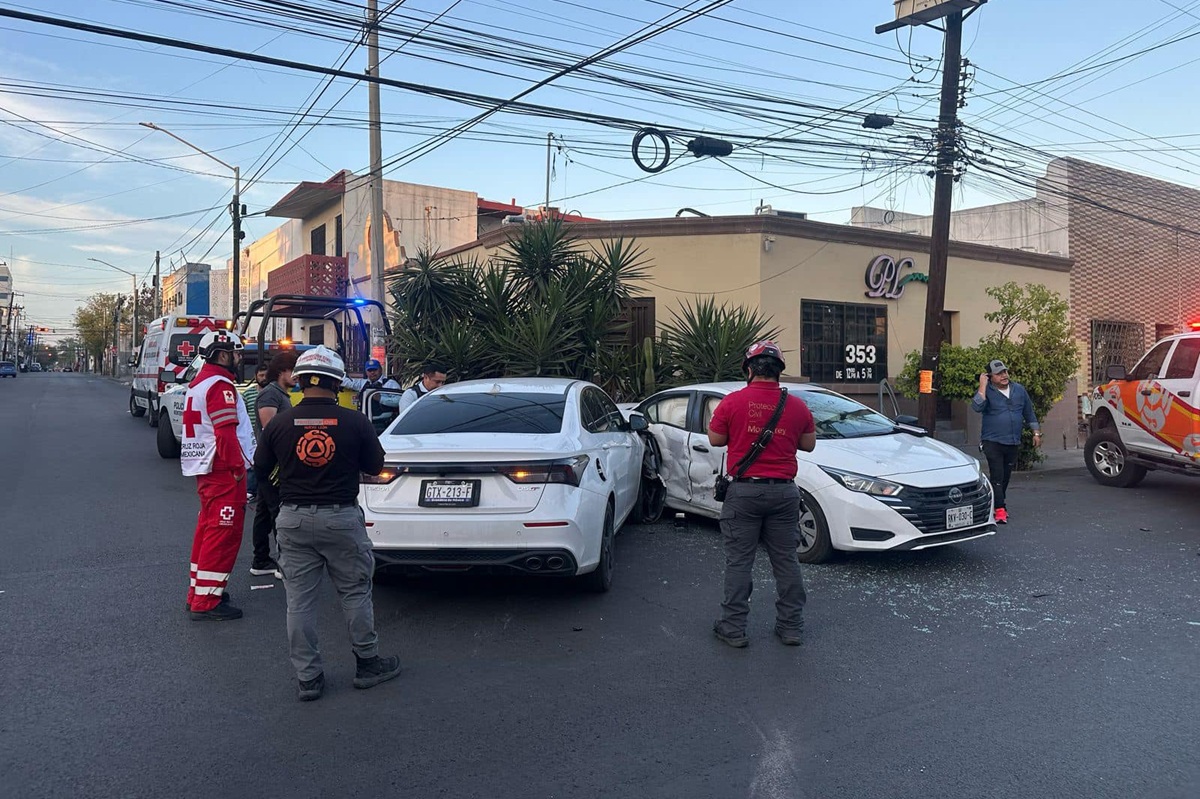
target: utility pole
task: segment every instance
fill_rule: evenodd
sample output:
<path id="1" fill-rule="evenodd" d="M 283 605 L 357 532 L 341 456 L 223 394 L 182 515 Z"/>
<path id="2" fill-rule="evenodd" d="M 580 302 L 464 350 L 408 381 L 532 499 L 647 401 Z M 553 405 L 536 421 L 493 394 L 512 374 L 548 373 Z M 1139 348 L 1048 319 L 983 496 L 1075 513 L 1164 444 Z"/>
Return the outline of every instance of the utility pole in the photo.
<path id="1" fill-rule="evenodd" d="M 384 203 L 379 84 L 372 80 L 368 85 L 369 99 L 369 126 L 371 222 L 369 246 L 371 254 L 371 292 L 374 299 L 384 303 Z M 379 20 L 377 0 L 367 0 L 367 11 L 368 77 L 379 77 L 378 24 Z M 374 342 L 382 343 L 382 319 L 372 338 Z"/>
<path id="2" fill-rule="evenodd" d="M 551 156 L 553 133 L 548 133 L 547 137 L 546 160 L 546 184 L 544 213 L 548 215 L 550 204 L 551 180 Z"/>
<path id="3" fill-rule="evenodd" d="M 3 359 L 7 360 L 10 340 L 11 340 L 13 328 L 13 311 L 15 295 L 10 286 L 8 310 L 5 318 L 6 326 L 4 333 L 5 337 L 3 347 Z"/>
<path id="4" fill-rule="evenodd" d="M 940 18 L 945 18 L 943 70 L 937 134 L 937 150 L 932 228 L 930 245 L 925 326 L 920 366 L 918 405 L 919 425 L 931 433 L 936 430 L 937 404 L 935 386 L 940 384 L 937 379 L 941 348 L 946 336 L 944 327 L 945 291 L 954 184 L 958 155 L 958 114 L 962 68 L 962 30 L 965 8 L 971 13 L 988 0 L 951 0 L 932 6 L 909 0 L 896 2 L 897 21 L 876 27 L 876 33 L 887 33 L 900 27 L 923 25 Z"/>
<path id="5" fill-rule="evenodd" d="M 240 170 L 239 166 L 234 166 L 235 188 L 231 207 L 233 238 L 232 269 L 233 294 L 232 301 L 232 319 L 236 319 L 240 311 L 240 293 L 241 289 L 240 270 L 240 257 L 241 241 L 244 235 L 241 229 L 240 176 Z"/>
<path id="6" fill-rule="evenodd" d="M 153 317 L 156 318 L 162 313 L 161 292 L 160 251 L 156 250 L 155 261 L 154 303 L 154 310 Z"/>

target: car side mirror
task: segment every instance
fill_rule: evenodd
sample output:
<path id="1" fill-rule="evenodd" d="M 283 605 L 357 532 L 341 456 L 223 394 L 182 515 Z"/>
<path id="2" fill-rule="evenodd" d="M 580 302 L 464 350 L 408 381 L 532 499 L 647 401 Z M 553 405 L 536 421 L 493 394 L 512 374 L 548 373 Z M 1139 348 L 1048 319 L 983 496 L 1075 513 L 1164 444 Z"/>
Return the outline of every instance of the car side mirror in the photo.
<path id="1" fill-rule="evenodd" d="M 644 415 L 635 412 L 630 415 L 629 422 L 631 431 L 636 432 L 647 430 L 649 426 L 649 422 Z"/>
<path id="2" fill-rule="evenodd" d="M 1127 379 L 1127 373 L 1123 365 L 1109 365 L 1106 370 L 1106 378 L 1109 380 L 1122 381 Z"/>
<path id="3" fill-rule="evenodd" d="M 177 374 L 173 371 L 169 369 L 163 369 L 159 371 L 158 380 L 165 384 L 175 384 L 178 378 Z"/>

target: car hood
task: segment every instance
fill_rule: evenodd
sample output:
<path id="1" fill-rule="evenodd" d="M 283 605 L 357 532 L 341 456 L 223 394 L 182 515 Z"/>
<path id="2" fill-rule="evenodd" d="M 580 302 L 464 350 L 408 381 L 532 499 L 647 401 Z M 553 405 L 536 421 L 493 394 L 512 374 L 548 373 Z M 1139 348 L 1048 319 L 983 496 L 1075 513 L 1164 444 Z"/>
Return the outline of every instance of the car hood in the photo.
<path id="1" fill-rule="evenodd" d="M 944 485 L 948 480 L 968 482 L 979 475 L 977 460 L 959 449 L 932 438 L 904 433 L 845 439 L 820 439 L 812 455 L 804 456 L 819 465 L 861 474 L 887 478 L 915 486 Z M 950 472 L 961 471 L 961 477 Z"/>

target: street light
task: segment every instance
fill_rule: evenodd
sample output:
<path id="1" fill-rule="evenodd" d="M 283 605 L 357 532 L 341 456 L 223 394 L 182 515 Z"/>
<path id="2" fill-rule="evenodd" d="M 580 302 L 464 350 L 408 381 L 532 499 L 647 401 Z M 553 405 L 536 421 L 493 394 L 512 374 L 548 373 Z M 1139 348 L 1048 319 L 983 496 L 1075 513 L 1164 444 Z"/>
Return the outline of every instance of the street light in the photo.
<path id="1" fill-rule="evenodd" d="M 243 236 L 241 228 L 240 181 L 240 168 L 229 164 L 173 133 L 150 122 L 140 122 L 141 126 L 163 133 L 175 139 L 200 154 L 233 171 L 235 184 L 233 200 L 231 207 L 233 239 L 232 272 L 233 293 L 232 302 L 232 318 L 236 319 L 240 311 L 240 243 Z"/>

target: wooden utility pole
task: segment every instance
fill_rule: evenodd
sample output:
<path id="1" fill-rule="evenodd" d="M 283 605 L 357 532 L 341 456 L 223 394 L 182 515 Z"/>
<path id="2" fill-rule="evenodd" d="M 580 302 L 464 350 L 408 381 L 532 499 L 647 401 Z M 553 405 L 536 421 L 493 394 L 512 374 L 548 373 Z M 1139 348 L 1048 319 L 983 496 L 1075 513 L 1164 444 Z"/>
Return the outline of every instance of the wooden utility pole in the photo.
<path id="1" fill-rule="evenodd" d="M 372 298 L 384 303 L 384 282 L 385 254 L 383 222 L 384 218 L 384 197 L 381 134 L 380 88 L 378 82 L 372 81 L 368 83 L 369 101 L 369 133 L 371 222 L 369 247 L 371 255 L 370 280 Z M 378 13 L 377 0 L 368 0 L 367 13 L 368 75 L 375 78 L 379 75 Z M 378 330 L 383 331 L 382 320 Z"/>
<path id="2" fill-rule="evenodd" d="M 900 0 L 896 3 L 897 21 L 876 27 L 876 33 L 884 33 L 906 26 L 925 25 L 936 19 L 945 19 L 943 70 L 937 133 L 937 150 L 933 214 L 929 258 L 926 313 L 920 369 L 918 404 L 919 425 L 932 433 L 936 430 L 938 376 L 941 347 L 946 337 L 944 326 L 945 293 L 954 183 L 957 179 L 958 143 L 958 114 L 962 68 L 962 31 L 965 8 L 970 14 L 988 0 L 949 0 L 939 3 L 928 0 Z"/>

